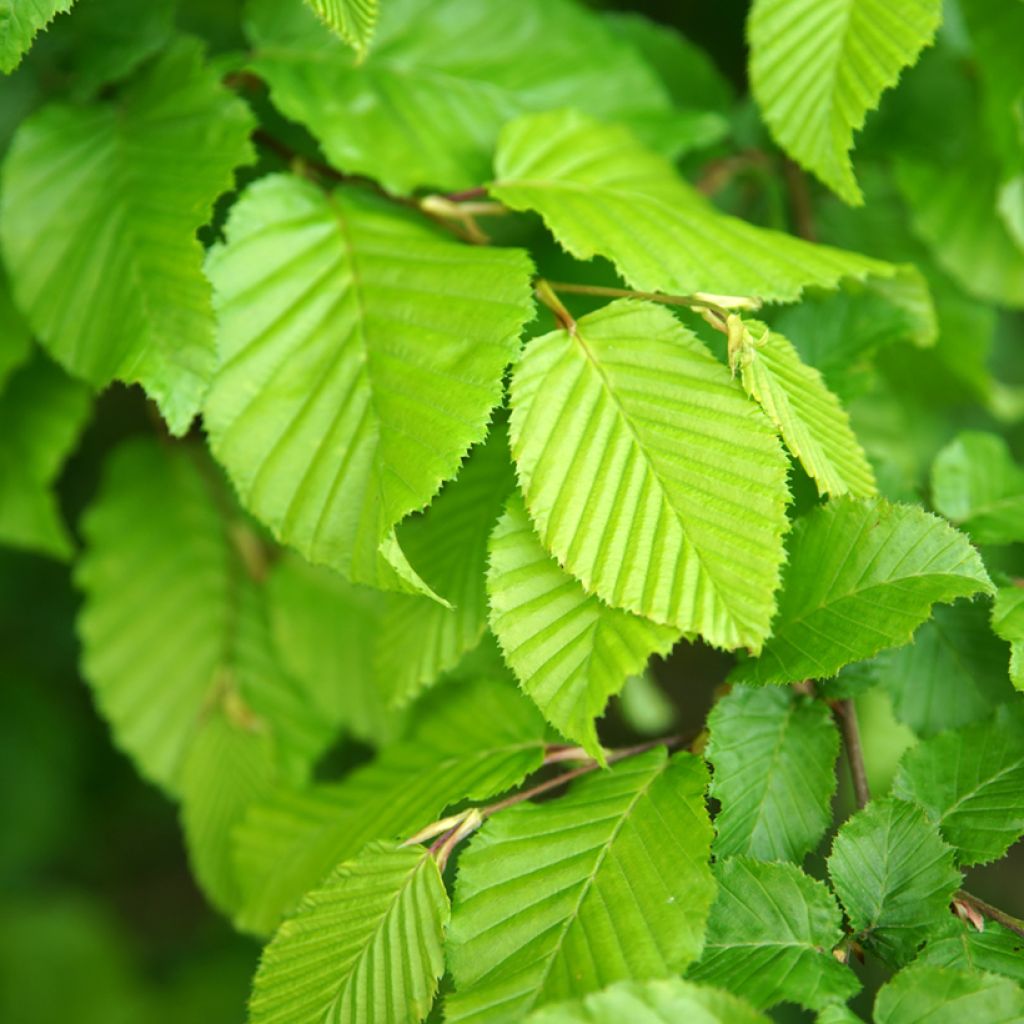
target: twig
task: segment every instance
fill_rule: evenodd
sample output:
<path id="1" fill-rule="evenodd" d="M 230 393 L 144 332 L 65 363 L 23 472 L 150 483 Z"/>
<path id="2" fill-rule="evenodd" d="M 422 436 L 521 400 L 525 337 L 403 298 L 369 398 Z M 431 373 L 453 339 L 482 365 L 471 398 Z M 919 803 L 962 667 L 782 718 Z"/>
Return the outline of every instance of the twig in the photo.
<path id="1" fill-rule="evenodd" d="M 842 734 L 857 804 L 859 808 L 865 807 L 871 798 L 864 761 L 855 706 L 851 698 L 835 701 L 832 705 L 832 711 Z"/>
<path id="2" fill-rule="evenodd" d="M 759 149 L 749 149 L 742 152 L 723 157 L 709 162 L 703 170 L 695 186 L 698 191 L 707 196 L 714 196 L 730 183 L 734 177 L 746 170 L 760 167 L 771 170 L 773 162 L 770 155 Z"/>
<path id="3" fill-rule="evenodd" d="M 955 897 L 955 901 L 961 903 L 982 916 L 998 923 L 1015 933 L 1019 937 L 1024 938 L 1024 921 L 1007 913 L 964 890 L 959 890 Z"/>
<path id="4" fill-rule="evenodd" d="M 537 279 L 534 287 L 536 298 L 551 311 L 561 326 L 571 335 L 576 335 L 577 327 L 575 320 L 560 300 L 549 282 L 543 279 Z"/>
<path id="5" fill-rule="evenodd" d="M 809 241 L 817 241 L 817 232 L 814 221 L 810 192 L 805 174 L 797 164 L 788 158 L 783 161 L 783 176 L 786 186 L 796 231 L 799 236 Z"/>
<path id="6" fill-rule="evenodd" d="M 709 310 L 724 319 L 730 311 L 736 309 L 752 311 L 760 309 L 762 300 L 754 297 L 723 295 L 699 292 L 684 295 L 648 292 L 622 288 L 554 281 L 538 279 L 538 286 L 542 283 L 554 293 L 560 292 L 610 298 L 630 298 L 670 305 L 676 305 L 701 310 Z"/>
<path id="7" fill-rule="evenodd" d="M 488 190 L 484 185 L 472 188 L 443 194 L 443 198 L 454 203 L 485 198 L 488 194 Z"/>

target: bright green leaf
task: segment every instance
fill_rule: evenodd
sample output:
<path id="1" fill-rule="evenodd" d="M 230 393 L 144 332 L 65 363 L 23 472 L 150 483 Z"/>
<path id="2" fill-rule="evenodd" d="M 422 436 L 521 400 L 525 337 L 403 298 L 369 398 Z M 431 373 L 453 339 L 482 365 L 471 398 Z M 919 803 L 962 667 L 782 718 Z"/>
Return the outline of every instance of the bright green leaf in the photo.
<path id="1" fill-rule="evenodd" d="M 360 54 L 365 54 L 372 39 L 378 16 L 378 0 L 307 0 L 310 6 L 325 23 L 329 27 Z"/>
<path id="2" fill-rule="evenodd" d="M 337 1024 L 418 1024 L 429 1012 L 444 965 L 443 937 L 450 913 L 448 897 L 434 858 L 422 847 L 403 848 L 377 842 L 367 847 L 359 856 L 338 866 L 320 886 L 308 894 L 263 952 L 250 1003 L 250 1024 L 304 1024 L 327 1020 Z"/>
<path id="3" fill-rule="evenodd" d="M 849 998 L 859 990 L 859 982 L 849 968 L 832 957 L 832 950 L 842 938 L 840 910 L 826 887 L 791 864 L 762 862 L 745 857 L 732 857 L 717 864 L 718 896 L 711 913 L 703 958 L 689 971 L 689 978 L 723 987 L 760 1007 L 769 1007 L 784 1001 L 798 1003 L 812 1009 Z"/>
<path id="4" fill-rule="evenodd" d="M 775 140 L 800 164 L 811 171 L 849 203 L 860 205 L 863 199 L 849 159 L 854 133 L 862 127 L 866 115 L 933 38 L 941 19 L 942 0 L 755 0 L 748 21 L 751 89 Z"/>
<path id="5" fill-rule="evenodd" d="M 629 676 L 641 671 L 652 654 L 666 654 L 678 638 L 678 631 L 608 606 L 588 593 L 544 549 L 518 495 L 512 499 L 492 534 L 487 582 L 491 628 L 522 687 L 549 720 L 566 738 L 582 744 L 592 756 L 603 757 L 594 720 L 602 715 L 608 699 L 622 688 Z"/>
<path id="6" fill-rule="evenodd" d="M 530 1009 L 595 991 L 614 981 L 667 977 L 679 972 L 698 955 L 715 886 L 707 862 L 712 832 L 703 799 L 707 780 L 703 764 L 688 753 L 669 758 L 662 748 L 624 761 L 577 784 L 567 796 L 544 804 L 521 804 L 497 814 L 480 831 L 460 859 L 449 942 L 449 965 L 457 991 L 446 1001 L 448 1022 L 519 1022 Z"/>
<path id="7" fill-rule="evenodd" d="M 530 262 L 523 252 L 460 245 L 423 220 L 368 192 L 342 186 L 329 195 L 298 177 L 274 174 L 252 185 L 230 212 L 226 241 L 207 261 L 219 319 L 219 364 L 204 410 L 213 450 L 228 470 L 246 506 L 280 538 L 310 560 L 337 569 L 353 580 L 394 589 L 424 589 L 395 540 L 394 528 L 401 519 L 427 505 L 443 483 L 455 475 L 468 448 L 484 436 L 491 411 L 501 398 L 502 372 L 514 354 L 519 331 L 531 315 Z"/>
<path id="8" fill-rule="evenodd" d="M 987 920 L 981 932 L 973 924 L 951 915 L 942 930 L 929 939 L 915 962 L 974 972 L 987 972 L 1006 976 L 1024 985 L 1024 939 L 993 921 Z"/>
<path id="9" fill-rule="evenodd" d="M 887 962 L 898 964 L 908 961 L 931 931 L 944 921 L 962 877 L 954 866 L 953 852 L 920 808 L 900 800 L 890 798 L 873 802 L 849 819 L 838 832 L 828 864 L 830 877 L 855 932 Z"/>
<path id="10" fill-rule="evenodd" d="M 710 735 L 705 755 L 713 767 L 711 794 L 722 804 L 715 821 L 717 834 L 714 851 L 719 858 L 744 853 L 762 860 L 800 860 L 819 842 L 831 821 L 831 802 L 836 786 L 835 764 L 839 746 L 839 736 L 826 704 L 782 689 L 760 689 L 738 686 L 715 704 L 707 723 Z"/>
<path id="11" fill-rule="evenodd" d="M 988 1024 L 1022 1024 L 1024 1020 L 1024 991 L 1008 979 L 986 974 L 973 974 L 926 965 L 915 964 L 899 973 L 881 988 L 876 999 L 874 1017 L 876 1024 L 961 1024 L 966 1021 Z"/>
<path id="12" fill-rule="evenodd" d="M 572 333 L 561 329 L 530 341 L 516 367 L 511 388 L 511 440 L 525 501 L 544 544 L 565 567 L 604 602 L 702 636 L 711 644 L 758 648 L 768 631 L 783 552 L 787 465 L 770 425 L 698 339 L 662 307 L 623 299 L 581 319 Z"/>
<path id="13" fill-rule="evenodd" d="M 194 234 L 209 218 L 214 199 L 233 186 L 233 169 L 251 159 L 251 117 L 245 105 L 222 87 L 214 70 L 204 66 L 198 43 L 180 40 L 112 102 L 88 106 L 50 104 L 24 122 L 16 134 L 4 166 L 0 233 L 15 298 L 43 345 L 70 371 L 100 387 L 115 379 L 140 383 L 158 403 L 173 433 L 184 433 L 195 414 L 215 363 L 210 289 L 202 273 L 202 249 Z"/>
<path id="14" fill-rule="evenodd" d="M 794 301 L 808 285 L 832 289 L 844 278 L 892 277 L 899 270 L 890 264 L 808 242 L 719 213 L 703 196 L 683 181 L 667 161 L 640 145 L 625 127 L 599 123 L 570 110 L 522 117 L 505 127 L 497 148 L 495 180 L 488 191 L 514 210 L 537 210 L 562 247 L 582 261 L 598 255 L 608 257 L 631 287 L 650 292 L 686 293 L 701 292 L 760 297 L 767 300 Z"/>
<path id="15" fill-rule="evenodd" d="M 35 37 L 57 14 L 67 12 L 75 0 L 4 0 L 0 5 L 0 72 L 8 73 L 17 67 L 26 51 L 30 48 Z"/>
<path id="16" fill-rule="evenodd" d="M 996 635 L 1010 642 L 1010 663 L 1009 670 L 1011 682 L 1019 690 L 1024 690 L 1024 588 L 1014 586 L 1001 587 L 997 590 L 991 613 L 991 626 Z"/>
<path id="17" fill-rule="evenodd" d="M 741 664 L 732 676 L 737 682 L 790 683 L 809 678 L 831 678 L 842 666 L 866 658 L 884 649 L 909 643 L 915 628 L 928 618 L 933 604 L 993 590 L 979 556 L 964 537 L 941 520 L 916 507 L 890 504 L 882 499 L 860 500 L 841 498 L 815 509 L 798 523 L 791 536 L 778 613 L 761 657 Z"/>

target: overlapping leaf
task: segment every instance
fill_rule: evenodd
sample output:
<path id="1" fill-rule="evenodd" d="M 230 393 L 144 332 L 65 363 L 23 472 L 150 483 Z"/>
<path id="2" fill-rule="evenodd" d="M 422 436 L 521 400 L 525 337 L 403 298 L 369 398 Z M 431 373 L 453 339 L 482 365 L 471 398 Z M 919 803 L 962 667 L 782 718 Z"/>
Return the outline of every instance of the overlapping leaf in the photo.
<path id="1" fill-rule="evenodd" d="M 915 628 L 928 618 L 933 604 L 992 590 L 980 557 L 962 534 L 920 508 L 891 504 L 881 499 L 861 500 L 842 497 L 812 511 L 793 531 L 778 612 L 762 656 L 739 666 L 732 677 L 740 682 L 789 683 L 808 678 L 826 678 L 835 674 L 843 665 L 865 659 L 884 649 L 908 643 Z"/>
<path id="2" fill-rule="evenodd" d="M 760 1007 L 769 1007 L 785 1000 L 814 1009 L 836 1001 L 845 1001 L 859 989 L 859 983 L 849 968 L 836 960 L 831 953 L 842 937 L 840 910 L 826 887 L 791 864 L 763 862 L 744 857 L 732 857 L 717 864 L 718 897 L 712 909 L 703 957 L 690 971 L 688 977 L 722 987 Z"/>
<path id="3" fill-rule="evenodd" d="M 308 894 L 265 949 L 255 979 L 250 1008 L 250 1024 L 305 1024 L 318 1019 L 340 1024 L 418 1024 L 428 1014 L 444 965 L 442 941 L 451 908 L 435 859 L 422 847 L 403 848 L 374 842 L 357 857 L 338 866 L 321 885 Z"/>
<path id="4" fill-rule="evenodd" d="M 603 757 L 593 720 L 602 714 L 609 697 L 620 691 L 629 676 L 641 671 L 652 654 L 666 654 L 679 637 L 676 630 L 608 606 L 590 594 L 545 551 L 518 495 L 510 501 L 492 536 L 487 580 L 491 627 L 522 687 L 561 734 L 585 746 L 592 756 Z"/>
<path id="5" fill-rule="evenodd" d="M 595 15 L 570 0 L 519 0 L 513 5 L 480 4 L 474 0 L 389 0 L 382 4 L 372 52 L 361 61 L 325 28 L 300 0 L 256 0 L 248 9 L 247 32 L 255 50 L 251 67 L 269 83 L 272 99 L 284 115 L 309 127 L 334 166 L 374 178 L 392 192 L 409 192 L 421 185 L 454 190 L 479 185 L 488 175 L 493 144 L 503 123 L 523 112 L 571 106 L 611 120 L 625 120 L 650 133 L 653 140 L 672 142 L 676 132 L 668 93 L 633 48 Z"/>
<path id="6" fill-rule="evenodd" d="M 959 1024 L 966 1020 L 984 1022 L 988 1024 L 1022 1024 L 1024 1020 L 1024 991 L 1007 979 L 985 973 L 973 973 L 915 964 L 899 973 L 880 989 L 875 1003 L 874 1018 L 876 1024 Z"/>
<path id="7" fill-rule="evenodd" d="M 704 804 L 706 773 L 700 761 L 685 753 L 669 759 L 662 748 L 627 760 L 578 784 L 567 796 L 546 804 L 522 804 L 492 817 L 460 859 L 449 945 L 449 963 L 456 989 L 447 1002 L 447 1021 L 495 1024 L 521 1020 L 532 1008 L 593 992 L 614 981 L 666 977 L 677 973 L 698 955 L 715 886 L 707 862 L 712 831 Z"/>
<path id="8" fill-rule="evenodd" d="M 330 565 L 354 580 L 395 589 L 424 589 L 399 547 L 393 529 L 403 517 L 426 506 L 445 480 L 454 476 L 469 446 L 483 438 L 521 327 L 531 314 L 529 259 L 521 251 L 463 247 L 412 215 L 366 192 L 342 187 L 328 195 L 298 177 L 275 175 L 253 184 L 230 213 L 226 242 L 207 261 L 219 317 L 219 363 L 204 410 L 213 450 L 228 470 L 246 506 L 282 540 L 313 561 Z"/>
<path id="9" fill-rule="evenodd" d="M 209 287 L 201 272 L 202 249 L 194 234 L 209 218 L 214 199 L 232 187 L 234 168 L 250 160 L 252 119 L 245 105 L 222 87 L 215 72 L 204 65 L 198 43 L 180 40 L 112 102 L 87 106 L 52 104 L 22 123 L 4 165 L 0 233 L 15 298 L 44 346 L 70 371 L 100 387 L 115 379 L 141 383 L 159 405 L 173 432 L 183 433 L 194 416 L 214 365 L 214 347 Z"/>
<path id="10" fill-rule="evenodd" d="M 75 0 L 11 0 L 3 11 L 2 32 L 0 36 L 0 72 L 9 73 L 19 64 L 25 52 L 30 48 L 35 37 L 58 13 L 68 12 Z"/>
<path id="11" fill-rule="evenodd" d="M 781 689 L 755 689 L 739 686 L 717 702 L 708 719 L 710 738 L 705 755 L 714 767 L 711 792 L 722 805 L 716 819 L 716 857 L 746 854 L 765 860 L 800 860 L 819 842 L 831 820 L 831 800 L 836 788 L 835 764 L 840 740 L 826 705 Z"/>
<path id="12" fill-rule="evenodd" d="M 378 0 L 307 0 L 310 6 L 329 27 L 361 54 L 365 53 L 372 39 L 378 16 Z"/>
<path id="13" fill-rule="evenodd" d="M 862 127 L 866 114 L 877 105 L 881 94 L 894 85 L 903 69 L 914 63 L 922 49 L 930 43 L 941 20 L 942 0 L 756 0 L 751 9 L 748 25 L 751 88 L 773 137 L 793 158 L 850 203 L 864 202 L 849 159 L 854 133 Z"/>
<path id="14" fill-rule="evenodd" d="M 1011 681 L 1018 690 L 1024 690 L 1024 587 L 998 587 L 991 613 L 991 623 L 993 631 L 1001 638 L 1010 643 L 1010 655 L 1009 672 Z"/>
<path id="15" fill-rule="evenodd" d="M 828 862 L 830 877 L 854 931 L 889 963 L 907 963 L 928 935 L 949 914 L 949 904 L 962 879 L 954 866 L 953 852 L 918 806 L 891 798 L 874 802 L 848 820 L 838 833 Z"/>
<path id="16" fill-rule="evenodd" d="M 581 319 L 573 332 L 561 329 L 530 341 L 515 370 L 511 388 L 511 442 L 526 503 L 544 544 L 573 575 L 605 602 L 703 637 L 716 646 L 759 648 L 769 628 L 782 553 L 782 535 L 785 529 L 786 461 L 767 421 L 699 340 L 662 307 L 623 299 Z"/>
<path id="17" fill-rule="evenodd" d="M 967 971 L 1000 974 L 1010 978 L 1024 985 L 1024 939 L 995 922 L 986 920 L 983 930 L 979 931 L 974 924 L 951 915 L 943 928 L 929 939 L 915 962 Z"/>
<path id="18" fill-rule="evenodd" d="M 685 293 L 704 292 L 757 296 L 770 300 L 793 301 L 810 285 L 833 289 L 843 278 L 891 277 L 899 272 L 893 265 L 764 229 L 718 212 L 704 197 L 680 179 L 673 166 L 638 143 L 625 127 L 602 124 L 570 110 L 520 117 L 505 128 L 499 143 L 491 194 L 515 210 L 536 210 L 563 247 L 578 259 L 607 256 L 631 287 L 651 292 Z"/>

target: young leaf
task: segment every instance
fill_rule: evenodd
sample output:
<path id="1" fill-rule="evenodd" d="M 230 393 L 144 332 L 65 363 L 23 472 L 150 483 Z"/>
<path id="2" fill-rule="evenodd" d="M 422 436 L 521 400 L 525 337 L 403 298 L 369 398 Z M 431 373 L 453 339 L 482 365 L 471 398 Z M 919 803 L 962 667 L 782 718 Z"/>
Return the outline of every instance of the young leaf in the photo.
<path id="1" fill-rule="evenodd" d="M 970 973 L 931 966 L 915 964 L 900 972 L 881 988 L 876 998 L 874 1016 L 875 1024 L 961 1024 L 965 1021 L 983 1021 L 987 1024 L 1022 1024 L 1024 1020 L 1024 991 L 1007 979 L 987 974 Z"/>
<path id="2" fill-rule="evenodd" d="M 325 23 L 329 27 L 360 54 L 365 54 L 369 47 L 378 18 L 378 0 L 307 0 L 310 6 Z"/>
<path id="3" fill-rule="evenodd" d="M 624 299 L 582 318 L 571 333 L 563 328 L 530 341 L 514 371 L 511 389 L 511 442 L 526 503 L 543 542 L 563 566 L 606 603 L 700 635 L 715 646 L 759 648 L 769 628 L 783 549 L 787 465 L 770 425 L 698 339 L 662 307 Z"/>
<path id="4" fill-rule="evenodd" d="M 1024 472 L 1014 460 L 1007 444 L 1000 436 L 970 431 L 962 433 L 938 453 L 932 466 L 931 481 L 933 502 L 937 511 L 964 529 L 978 544 L 1008 544 L 1024 540 Z"/>
<path id="5" fill-rule="evenodd" d="M 849 417 L 818 371 L 802 362 L 795 348 L 785 337 L 756 322 L 744 324 L 743 336 L 746 340 L 740 349 L 730 355 L 739 367 L 743 387 L 762 407 L 779 430 L 787 447 L 816 483 L 820 494 L 837 496 L 848 493 L 856 497 L 869 497 L 876 493 L 874 474 L 849 424 Z"/>
<path id="6" fill-rule="evenodd" d="M 725 991 L 673 978 L 641 982 L 620 982 L 578 1000 L 558 1004 L 538 1010 L 525 1019 L 527 1024 L 647 1024 L 768 1024 L 768 1018 L 757 1012 L 744 1001 Z"/>
<path id="7" fill-rule="evenodd" d="M 460 859 L 449 942 L 449 964 L 457 989 L 447 1002 L 447 1021 L 497 1023 L 521 1020 L 532 1008 L 593 992 L 614 981 L 666 977 L 680 971 L 698 955 L 715 886 L 707 862 L 712 832 L 703 800 L 707 777 L 702 763 L 687 753 L 670 758 L 660 749 L 622 761 L 608 771 L 585 779 L 559 800 L 542 804 L 522 804 L 492 817 Z"/>
<path id="8" fill-rule="evenodd" d="M 0 34 L 0 72 L 9 73 L 17 67 L 25 53 L 30 48 L 35 37 L 57 14 L 69 11 L 75 0 L 10 0 L 3 12 L 2 26 L 3 30 Z"/>
<path id="9" fill-rule="evenodd" d="M 1024 588 L 1014 586 L 997 588 L 996 594 L 991 613 L 991 626 L 997 636 L 1010 642 L 1011 649 L 1009 670 L 1011 682 L 1019 690 L 1024 690 Z"/>
<path id="10" fill-rule="evenodd" d="M 962 879 L 954 864 L 953 852 L 920 808 L 900 800 L 889 798 L 875 801 L 849 819 L 838 832 L 828 864 L 830 877 L 855 932 L 887 962 L 899 965 L 910 960 L 922 942 L 949 915 L 949 904 Z"/>
<path id="11" fill-rule="evenodd" d="M 222 88 L 215 70 L 204 65 L 199 44 L 183 39 L 170 48 L 113 102 L 87 106 L 51 104 L 21 124 L 4 164 L 0 234 L 14 295 L 42 344 L 71 372 L 100 387 L 115 379 L 140 383 L 157 402 L 173 433 L 184 433 L 197 411 L 215 361 L 209 286 L 202 275 L 202 249 L 194 234 L 208 220 L 214 200 L 233 185 L 233 170 L 253 157 L 248 137 L 253 124 L 246 105 Z"/>
<path id="12" fill-rule="evenodd" d="M 37 353 L 30 361 L 14 370 L 0 392 L 0 516 L 0 542 L 61 558 L 68 558 L 72 552 L 72 543 L 51 488 L 65 459 L 74 446 L 92 405 L 87 389 Z"/>
<path id="13" fill-rule="evenodd" d="M 254 50 L 252 69 L 269 83 L 272 100 L 285 116 L 306 126 L 319 141 L 329 161 L 343 171 L 369 175 L 392 193 L 407 193 L 422 185 L 450 191 L 479 185 L 490 171 L 492 150 L 502 125 L 517 114 L 566 106 L 577 107 L 598 117 L 644 124 L 653 116 L 668 117 L 672 107 L 665 88 L 633 48 L 593 13 L 570 0 L 519 0 L 514 4 L 481 4 L 476 0 L 385 0 L 372 51 L 361 61 L 318 21 L 300 0 L 256 0 L 248 6 L 246 29 Z"/>
<path id="14" fill-rule="evenodd" d="M 786 1000 L 815 1010 L 834 1001 L 845 1001 L 861 987 L 852 971 L 833 957 L 832 950 L 842 939 L 840 911 L 828 889 L 792 864 L 763 862 L 744 857 L 734 857 L 719 862 L 715 872 L 719 893 L 711 913 L 703 956 L 687 975 L 692 979 L 720 986 L 764 1009 Z"/>
<path id="15" fill-rule="evenodd" d="M 918 744 L 905 754 L 892 788 L 895 795 L 918 804 L 939 827 L 945 839 L 959 851 L 958 860 L 965 865 L 984 863 L 1000 858 L 1024 832 L 1024 707 L 1001 707 L 994 718 L 956 732 L 947 732 Z"/>
<path id="16" fill-rule="evenodd" d="M 890 504 L 882 499 L 858 500 L 841 497 L 813 510 L 793 531 L 777 616 L 761 657 L 742 664 L 732 674 L 735 681 L 758 683 L 791 683 L 807 678 L 829 678 L 845 665 L 866 658 L 883 649 L 909 643 L 915 628 L 928 618 L 933 604 L 993 590 L 979 555 L 962 535 L 937 518 L 916 507 Z"/>
<path id="17" fill-rule="evenodd" d="M 718 858 L 744 853 L 762 860 L 801 860 L 820 841 L 831 820 L 831 802 L 836 786 L 835 764 L 840 741 L 826 704 L 780 689 L 760 689 L 738 686 L 716 704 L 707 720 L 710 737 L 705 753 L 713 768 L 711 793 L 722 805 L 715 821 L 717 836 L 714 849 Z"/>
<path id="18" fill-rule="evenodd" d="M 1024 939 L 995 922 L 987 920 L 981 932 L 971 923 L 951 915 L 940 933 L 930 938 L 914 962 L 978 973 L 983 972 L 1005 975 L 1020 984 L 1024 983 Z"/>
<path id="19" fill-rule="evenodd" d="M 871 666 L 872 675 L 890 692 L 896 717 L 921 736 L 931 736 L 944 730 L 961 727 L 988 717 L 998 705 L 1013 698 L 1013 690 L 1008 680 L 1006 646 L 991 631 L 986 607 L 960 600 L 951 606 L 936 607 L 932 618 L 916 631 L 913 643 L 900 649 L 884 652 Z"/>
<path id="20" fill-rule="evenodd" d="M 490 623 L 506 660 L 515 673 L 524 691 L 534 700 L 549 722 L 568 738 L 583 745 L 593 757 L 604 758 L 593 720 L 602 715 L 608 699 L 622 688 L 628 677 L 642 670 L 653 653 L 665 655 L 679 638 L 676 630 L 608 606 L 590 594 L 545 551 L 518 495 L 510 501 L 492 534 L 487 585 L 491 608 Z"/>
<path id="21" fill-rule="evenodd" d="M 890 264 L 808 242 L 719 213 L 705 198 L 681 179 L 670 163 L 641 146 L 625 127 L 600 123 L 571 110 L 521 117 L 503 129 L 496 157 L 495 183 L 489 187 L 490 194 L 515 210 L 537 210 L 562 247 L 582 261 L 598 255 L 608 257 L 631 287 L 650 292 L 686 293 L 708 292 L 793 302 L 807 286 L 834 288 L 843 278 L 892 277 L 899 270 Z"/>
<path id="22" fill-rule="evenodd" d="M 522 251 L 463 247 L 389 202 L 358 189 L 341 187 L 328 196 L 311 183 L 289 175 L 272 175 L 251 186 L 233 208 L 226 228 L 227 242 L 207 260 L 219 319 L 219 362 L 204 411 L 213 451 L 227 468 L 246 506 L 280 538 L 311 560 L 339 570 L 353 580 L 393 589 L 425 589 L 394 539 L 397 522 L 428 504 L 443 482 L 454 476 L 469 446 L 483 438 L 491 411 L 501 398 L 502 372 L 513 356 L 520 329 L 531 314 L 530 261 Z"/>
<path id="23" fill-rule="evenodd" d="M 942 0 L 755 0 L 748 21 L 751 88 L 774 139 L 795 159 L 848 202 L 859 206 L 864 201 L 849 159 L 854 133 L 863 126 L 866 113 L 877 106 L 881 94 L 896 84 L 902 70 L 915 62 L 920 52 L 931 43 L 942 17 Z"/>
<path id="24" fill-rule="evenodd" d="M 429 1012 L 444 965 L 442 942 L 451 907 L 434 857 L 422 847 L 401 848 L 385 843 L 373 843 L 356 858 L 338 866 L 321 886 L 310 892 L 264 950 L 254 982 L 249 1017 L 251 1024 L 304 1024 L 316 1020 L 329 1020 L 338 1024 L 419 1024 Z"/>
<path id="25" fill-rule="evenodd" d="M 250 930 L 267 931 L 340 861 L 352 857 L 371 840 L 405 838 L 439 818 L 448 807 L 466 799 L 481 800 L 518 784 L 542 764 L 547 730 L 537 710 L 509 682 L 484 678 L 445 685 L 431 692 L 419 722 L 406 739 L 390 746 L 374 761 L 352 772 L 339 783 L 321 784 L 305 790 L 283 789 L 263 804 L 254 806 L 237 832 L 237 860 L 246 900 L 239 921 Z"/>

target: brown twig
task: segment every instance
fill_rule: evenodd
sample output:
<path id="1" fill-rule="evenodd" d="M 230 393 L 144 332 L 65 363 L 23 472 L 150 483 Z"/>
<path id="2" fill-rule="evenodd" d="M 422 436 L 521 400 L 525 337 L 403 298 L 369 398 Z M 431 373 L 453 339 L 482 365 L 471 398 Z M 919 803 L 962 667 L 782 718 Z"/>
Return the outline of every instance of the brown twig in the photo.
<path id="1" fill-rule="evenodd" d="M 817 232 L 814 220 L 810 191 L 805 174 L 795 162 L 788 158 L 783 161 L 782 169 L 796 232 L 800 237 L 812 242 L 817 241 Z"/>
<path id="2" fill-rule="evenodd" d="M 1013 932 L 1019 937 L 1024 938 L 1024 921 L 1009 914 L 964 890 L 959 890 L 955 897 L 955 901 L 963 904 L 983 917 L 996 922 Z"/>
<path id="3" fill-rule="evenodd" d="M 831 703 L 833 714 L 842 734 L 857 804 L 859 808 L 865 807 L 871 798 L 864 761 L 855 706 L 852 700 L 848 698 Z"/>

